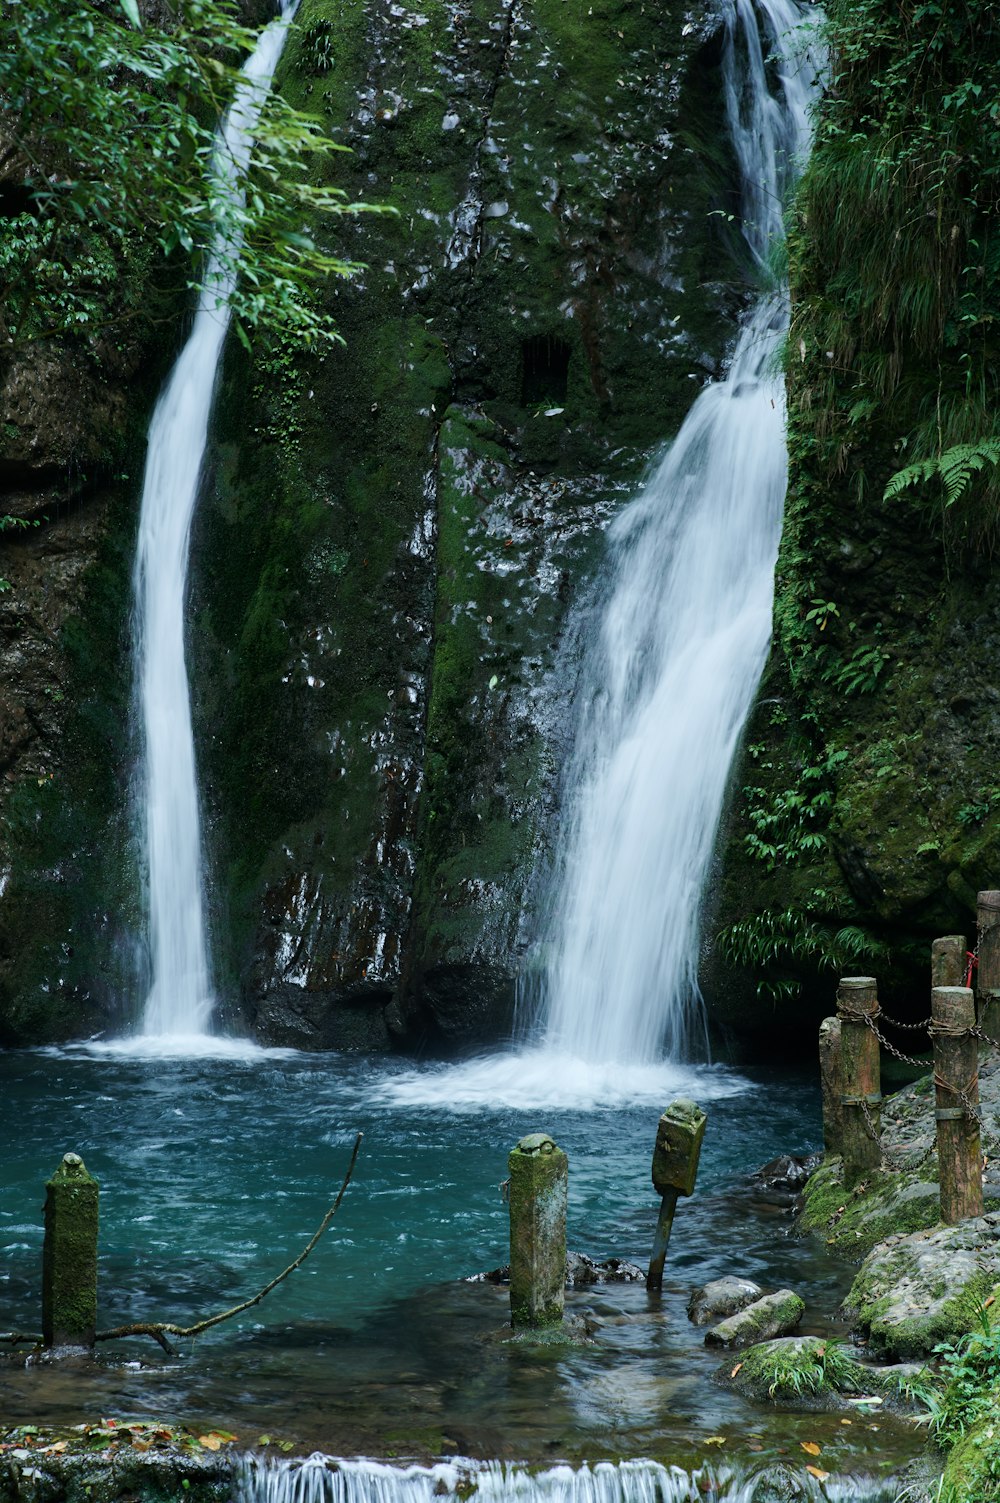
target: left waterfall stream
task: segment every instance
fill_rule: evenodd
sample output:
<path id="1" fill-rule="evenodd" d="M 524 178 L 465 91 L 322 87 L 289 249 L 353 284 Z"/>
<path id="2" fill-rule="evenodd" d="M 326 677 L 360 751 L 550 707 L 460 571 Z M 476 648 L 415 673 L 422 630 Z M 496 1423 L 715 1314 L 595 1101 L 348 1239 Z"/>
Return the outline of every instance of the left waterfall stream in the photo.
<path id="1" fill-rule="evenodd" d="M 235 285 L 237 245 L 220 234 L 212 249 L 191 332 L 156 404 L 149 432 L 134 574 L 135 675 L 142 736 L 139 819 L 145 855 L 150 983 L 141 1021 L 141 1035 L 181 1047 L 211 1031 L 213 996 L 206 928 L 199 798 L 184 636 L 191 521 L 198 495 L 217 374 L 230 319 L 229 300 Z M 252 153 L 254 131 L 295 10 L 295 0 L 282 0 L 282 15 L 265 29 L 244 67 L 240 89 L 218 132 L 212 169 L 217 188 L 236 195 Z"/>

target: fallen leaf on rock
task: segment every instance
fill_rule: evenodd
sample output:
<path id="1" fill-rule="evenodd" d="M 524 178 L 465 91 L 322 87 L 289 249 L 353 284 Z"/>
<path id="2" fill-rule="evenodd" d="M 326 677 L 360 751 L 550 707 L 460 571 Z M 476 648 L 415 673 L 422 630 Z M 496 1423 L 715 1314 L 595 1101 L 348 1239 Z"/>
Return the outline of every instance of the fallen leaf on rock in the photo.
<path id="1" fill-rule="evenodd" d="M 223 1442 L 219 1436 L 214 1434 L 210 1434 L 198 1437 L 199 1443 L 205 1448 L 214 1452 L 219 1450 Z"/>
<path id="2" fill-rule="evenodd" d="M 743 1366 L 743 1362 L 738 1362 L 733 1368 L 730 1373 L 730 1377 L 733 1378 L 737 1375 Z"/>
<path id="3" fill-rule="evenodd" d="M 813 1465 L 806 1465 L 805 1470 L 819 1481 L 825 1482 L 831 1474 Z"/>
<path id="4" fill-rule="evenodd" d="M 809 1454 L 813 1456 L 818 1456 L 821 1452 L 822 1448 L 818 1443 L 810 1441 L 800 1443 L 802 1449 Z"/>
<path id="5" fill-rule="evenodd" d="M 718 1446 L 723 1446 L 726 1442 L 726 1438 L 722 1436 L 712 1436 L 707 1438 L 703 1443 L 707 1446 L 713 1445 Z"/>

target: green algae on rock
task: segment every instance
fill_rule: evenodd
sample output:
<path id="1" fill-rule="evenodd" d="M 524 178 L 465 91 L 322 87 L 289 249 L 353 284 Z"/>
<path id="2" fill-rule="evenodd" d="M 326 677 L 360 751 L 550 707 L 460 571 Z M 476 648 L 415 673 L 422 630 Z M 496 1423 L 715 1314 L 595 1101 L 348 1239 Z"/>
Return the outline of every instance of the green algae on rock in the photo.
<path id="1" fill-rule="evenodd" d="M 959 1224 L 890 1237 L 873 1249 L 864 1261 L 843 1307 L 874 1353 L 904 1359 L 928 1356 L 940 1342 L 953 1340 L 977 1327 L 984 1304 L 1000 1285 L 1000 1211 Z"/>

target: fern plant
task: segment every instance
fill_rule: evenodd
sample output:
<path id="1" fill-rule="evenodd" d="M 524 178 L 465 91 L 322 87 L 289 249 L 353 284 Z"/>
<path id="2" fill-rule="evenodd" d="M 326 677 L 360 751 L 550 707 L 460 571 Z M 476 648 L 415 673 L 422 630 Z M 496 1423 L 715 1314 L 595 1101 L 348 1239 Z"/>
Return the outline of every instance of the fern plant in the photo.
<path id="1" fill-rule="evenodd" d="M 975 442 L 954 445 L 937 456 L 919 460 L 897 472 L 891 477 L 884 491 L 884 500 L 891 500 L 897 497 L 906 489 L 939 478 L 944 485 L 946 505 L 951 506 L 961 498 L 976 473 L 985 469 L 988 465 L 997 466 L 1000 462 L 1000 438 L 989 438 Z"/>

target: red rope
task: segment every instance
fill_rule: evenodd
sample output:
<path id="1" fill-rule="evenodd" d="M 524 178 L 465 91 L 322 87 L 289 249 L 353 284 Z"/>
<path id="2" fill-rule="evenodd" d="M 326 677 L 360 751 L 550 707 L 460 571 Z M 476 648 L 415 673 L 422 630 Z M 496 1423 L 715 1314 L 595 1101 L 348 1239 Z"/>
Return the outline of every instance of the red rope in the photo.
<path id="1" fill-rule="evenodd" d="M 978 966 L 978 956 L 973 952 L 967 951 L 967 967 L 964 986 L 967 988 L 971 987 L 973 972 Z"/>

